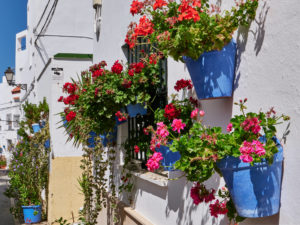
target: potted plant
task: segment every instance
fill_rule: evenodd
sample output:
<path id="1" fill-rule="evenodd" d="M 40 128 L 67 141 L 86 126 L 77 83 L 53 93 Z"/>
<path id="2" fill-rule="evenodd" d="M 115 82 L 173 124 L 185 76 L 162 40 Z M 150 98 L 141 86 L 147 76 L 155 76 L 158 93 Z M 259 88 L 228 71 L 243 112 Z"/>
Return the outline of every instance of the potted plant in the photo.
<path id="1" fill-rule="evenodd" d="M 210 212 L 212 216 L 217 217 L 221 214 L 227 214 L 230 220 L 237 222 L 241 221 L 246 217 L 261 217 L 273 215 L 278 212 L 280 203 L 280 194 L 282 170 L 282 147 L 276 136 L 276 125 L 290 118 L 284 115 L 277 116 L 273 108 L 269 111 L 265 113 L 261 112 L 257 113 L 250 112 L 246 114 L 246 99 L 237 103 L 242 111 L 242 115 L 237 115 L 232 118 L 227 128 L 228 133 L 223 133 L 221 127 L 205 127 L 200 120 L 194 123 L 188 132 L 173 139 L 173 142 L 168 144 L 171 151 L 180 153 L 180 159 L 174 163 L 174 168 L 183 171 L 189 181 L 196 182 L 191 191 L 191 196 L 197 205 L 202 202 L 208 203 L 214 201 L 214 203 L 210 203 Z M 216 172 L 223 174 L 228 190 L 224 188 L 218 191 L 206 187 L 203 182 L 209 179 Z M 220 198 L 224 200 L 219 201 Z"/>
<path id="2" fill-rule="evenodd" d="M 125 42 L 132 48 L 138 44 L 139 37 L 151 40 L 164 55 L 169 55 L 176 60 L 180 60 L 186 63 L 194 85 L 198 98 L 203 99 L 232 96 L 232 88 L 235 70 L 235 65 L 236 45 L 232 38 L 234 32 L 240 25 L 249 26 L 250 22 L 255 18 L 256 10 L 258 6 L 258 0 L 249 0 L 236 2 L 236 6 L 231 8 L 231 10 L 220 11 L 220 7 L 216 5 L 209 5 L 209 0 L 189 0 L 171 1 L 161 0 L 149 1 L 133 0 L 130 11 L 132 15 L 139 14 L 141 17 L 138 24 L 134 23 L 130 24 Z"/>
<path id="3" fill-rule="evenodd" d="M 108 136 L 106 135 L 114 136 L 116 130 L 115 126 L 127 120 L 128 115 L 123 109 L 137 104 L 141 104 L 146 106 L 155 94 L 154 89 L 159 83 L 159 56 L 156 54 L 150 54 L 157 60 L 150 60 L 150 56 L 145 55 L 140 62 L 131 64 L 126 67 L 117 60 L 110 69 L 107 69 L 107 63 L 103 61 L 93 66 L 87 71 L 82 72 L 80 79 L 77 81 L 73 80 L 72 83 L 65 83 L 63 90 L 69 95 L 66 97 L 61 96 L 58 101 L 63 102 L 67 106 L 61 116 L 67 119 L 67 128 L 70 133 L 69 139 L 73 138 L 76 143 L 91 137 L 91 131 L 98 135 Z M 145 114 L 145 109 L 139 105 L 137 106 L 143 109 L 139 112 L 135 111 L 134 114 Z"/>
<path id="4" fill-rule="evenodd" d="M 147 164 L 148 170 L 153 171 L 159 167 L 159 161 L 165 170 L 171 171 L 174 170 L 174 165 L 176 161 L 180 159 L 180 152 L 172 152 L 169 148 L 170 143 L 179 136 L 187 133 L 192 126 L 194 120 L 196 120 L 199 115 L 203 116 L 205 112 L 198 110 L 198 102 L 192 98 L 190 99 L 178 100 L 178 95 L 173 95 L 170 103 L 166 105 L 164 109 L 157 109 L 155 112 L 155 121 L 156 123 L 155 130 L 153 126 L 149 126 L 145 131 L 147 133 L 151 132 L 151 139 L 149 147 L 152 153 L 149 158 Z M 175 89 L 177 91 L 183 90 L 183 95 L 185 95 L 187 91 L 192 89 L 193 86 L 191 80 L 187 80 L 181 79 L 176 82 Z"/>
<path id="5" fill-rule="evenodd" d="M 0 156 L 0 169 L 5 169 L 7 165 L 6 158 L 4 156 Z"/>

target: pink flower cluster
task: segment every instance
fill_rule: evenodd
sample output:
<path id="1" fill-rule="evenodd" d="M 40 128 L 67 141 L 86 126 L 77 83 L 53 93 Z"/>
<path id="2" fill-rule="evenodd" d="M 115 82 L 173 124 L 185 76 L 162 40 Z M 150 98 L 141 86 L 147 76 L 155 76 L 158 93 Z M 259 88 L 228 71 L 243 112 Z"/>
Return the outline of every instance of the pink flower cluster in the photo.
<path id="1" fill-rule="evenodd" d="M 161 144 L 166 145 L 167 143 L 167 137 L 169 136 L 169 132 L 166 125 L 162 122 L 158 123 L 157 124 L 157 129 L 152 135 L 152 136 L 150 144 L 150 150 L 154 152 L 155 152 L 155 148 L 160 148 L 160 146 Z"/>
<path id="2" fill-rule="evenodd" d="M 206 204 L 207 203 L 215 199 L 214 193 L 215 195 L 215 190 L 213 189 L 210 191 L 207 190 L 203 184 L 197 183 L 196 186 L 192 187 L 190 194 L 190 195 L 193 200 L 194 204 L 198 205 L 198 204 L 203 202 L 204 200 Z"/>
<path id="3" fill-rule="evenodd" d="M 194 109 L 191 113 L 191 116 L 189 116 L 193 119 L 197 119 L 198 114 L 199 112 L 199 114 L 202 118 L 205 114 L 206 113 L 202 110 L 200 110 L 198 108 Z"/>
<path id="4" fill-rule="evenodd" d="M 174 119 L 171 126 L 172 126 L 173 130 L 172 128 L 173 131 L 177 131 L 178 133 L 185 128 L 186 124 L 182 122 L 182 119 Z"/>
<path id="5" fill-rule="evenodd" d="M 150 158 L 148 160 L 146 165 L 149 171 L 153 171 L 159 168 L 159 163 L 163 158 L 161 153 L 159 152 L 154 152 L 154 154 L 150 156 Z"/>
<path id="6" fill-rule="evenodd" d="M 246 163 L 249 163 L 253 161 L 253 157 L 250 155 L 255 154 L 259 156 L 265 155 L 266 152 L 264 148 L 264 144 L 257 140 L 253 140 L 251 144 L 251 142 L 244 141 L 242 147 L 241 145 L 240 149 L 239 149 L 242 155 L 240 157 L 241 160 Z"/>
<path id="7" fill-rule="evenodd" d="M 260 121 L 259 121 L 257 117 L 253 117 L 255 118 L 247 118 L 241 125 L 245 131 L 251 131 L 255 134 L 260 133 L 258 132 L 262 129 L 261 128 L 259 124 L 262 122 Z"/>

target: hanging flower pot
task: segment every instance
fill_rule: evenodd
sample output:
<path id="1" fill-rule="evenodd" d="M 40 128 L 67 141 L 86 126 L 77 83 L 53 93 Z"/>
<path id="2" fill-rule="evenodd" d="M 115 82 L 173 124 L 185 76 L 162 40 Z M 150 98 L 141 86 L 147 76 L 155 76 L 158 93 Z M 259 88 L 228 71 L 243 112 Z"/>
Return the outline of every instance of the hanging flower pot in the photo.
<path id="1" fill-rule="evenodd" d="M 137 117 L 135 116 L 140 115 L 142 116 L 147 114 L 147 109 L 145 108 L 144 107 L 142 104 L 130 104 L 126 106 L 127 110 L 127 111 L 130 117 Z"/>
<path id="2" fill-rule="evenodd" d="M 239 158 L 231 157 L 226 157 L 216 164 L 221 171 L 234 203 L 237 211 L 240 216 L 253 218 L 270 216 L 279 212 L 280 204 L 281 182 L 282 176 L 282 172 L 283 150 L 278 139 L 275 139 L 275 141 L 279 152 L 274 155 L 274 160 L 272 165 L 269 165 L 267 161 L 264 161 L 260 163 L 254 163 L 254 167 L 248 163 L 242 162 Z"/>
<path id="3" fill-rule="evenodd" d="M 24 218 L 24 221 L 26 224 L 37 223 L 41 221 L 41 205 L 37 205 L 33 206 L 22 206 Z"/>
<path id="4" fill-rule="evenodd" d="M 181 157 L 179 152 L 172 152 L 169 148 L 169 147 L 161 145 L 160 148 L 156 148 L 156 151 L 161 153 L 163 158 L 161 162 L 162 167 L 163 166 L 165 171 L 172 171 L 174 170 L 174 166 L 175 162 L 179 160 L 180 158 Z"/>
<path id="5" fill-rule="evenodd" d="M 201 99 L 219 98 L 226 97 L 232 97 L 233 91 L 233 86 L 235 74 L 235 66 L 236 48 L 236 44 L 234 40 L 230 40 L 232 41 L 224 47 L 221 51 L 216 51 L 218 50 L 203 53 L 196 61 L 191 58 L 187 57 L 183 57 L 194 85 L 195 90 L 198 98 Z"/>
<path id="6" fill-rule="evenodd" d="M 36 133 L 40 131 L 41 129 L 40 125 L 38 123 L 34 123 L 33 125 L 32 123 L 32 127 L 35 134 Z"/>
<path id="7" fill-rule="evenodd" d="M 105 148 L 109 142 L 110 143 L 116 142 L 117 136 L 117 126 L 115 126 L 113 132 L 105 133 L 101 135 L 100 135 L 102 142 L 102 144 Z M 95 132 L 91 131 L 93 132 L 90 132 L 90 138 L 88 138 L 89 148 L 94 148 L 95 146 L 95 137 L 97 136 Z"/>

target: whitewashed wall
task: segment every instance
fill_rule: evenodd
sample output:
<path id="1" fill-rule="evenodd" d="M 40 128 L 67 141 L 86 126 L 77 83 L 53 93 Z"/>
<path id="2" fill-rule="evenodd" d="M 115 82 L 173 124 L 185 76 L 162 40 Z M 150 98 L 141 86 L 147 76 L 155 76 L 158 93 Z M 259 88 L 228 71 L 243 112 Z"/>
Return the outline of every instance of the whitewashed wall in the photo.
<path id="1" fill-rule="evenodd" d="M 256 19 L 252 24 L 249 32 L 241 28 L 235 35 L 238 45 L 238 59 L 234 98 L 202 101 L 202 107 L 206 112 L 205 123 L 216 126 L 226 127 L 232 115 L 239 113 L 237 108 L 233 107 L 233 102 L 243 98 L 247 97 L 249 110 L 257 111 L 261 109 L 265 110 L 274 105 L 278 112 L 282 112 L 291 116 L 291 132 L 284 147 L 285 157 L 281 204 L 281 210 L 279 214 L 271 217 L 258 219 L 249 219 L 241 224 L 298 224 L 300 219 L 298 211 L 300 199 L 298 192 L 300 180 L 297 174 L 300 168 L 299 164 L 300 154 L 299 156 L 298 138 L 300 134 L 300 78 L 298 74 L 300 69 L 300 56 L 299 51 L 300 45 L 299 36 L 300 32 L 298 28 L 300 21 L 300 5 L 297 0 L 283 1 L 265 1 L 260 1 L 260 5 Z M 182 179 L 178 181 L 169 181 L 167 189 L 137 178 L 135 198 L 135 209 L 153 223 L 158 225 L 165 224 L 172 225 L 195 224 L 227 224 L 227 220 L 221 218 L 217 220 L 211 217 L 205 205 L 194 206 L 189 195 L 191 184 Z M 103 4 L 101 34 L 98 42 L 94 37 L 94 64 L 105 59 L 110 67 L 116 59 L 126 59 L 121 48 L 124 42 L 128 24 L 134 19 L 129 13 L 131 0 L 122 1 L 116 0 L 103 0 Z M 169 94 L 174 92 L 173 87 L 177 79 L 189 76 L 184 64 L 168 59 Z M 216 187 L 224 183 L 217 176 L 209 181 L 212 186 Z M 285 126 L 280 126 L 278 132 L 279 136 L 284 132 Z M 233 2 L 224 1 L 223 7 L 228 7 Z"/>

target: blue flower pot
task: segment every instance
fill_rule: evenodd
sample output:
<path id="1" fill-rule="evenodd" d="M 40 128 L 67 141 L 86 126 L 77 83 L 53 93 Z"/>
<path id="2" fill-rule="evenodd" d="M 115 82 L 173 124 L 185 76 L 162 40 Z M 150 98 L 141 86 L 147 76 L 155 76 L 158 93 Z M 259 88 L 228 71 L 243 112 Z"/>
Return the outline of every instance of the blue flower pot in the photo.
<path id="1" fill-rule="evenodd" d="M 145 108 L 144 107 L 142 104 L 138 104 L 132 105 L 134 104 L 130 104 L 126 106 L 127 110 L 127 111 L 130 117 L 137 117 L 135 116 L 140 115 L 142 116 L 147 114 L 147 109 Z"/>
<path id="2" fill-rule="evenodd" d="M 105 148 L 109 142 L 110 143 L 111 143 L 116 141 L 117 137 L 117 126 L 115 126 L 113 132 L 109 132 L 109 134 L 105 133 L 101 135 L 100 136 L 102 140 L 102 144 Z M 95 132 L 91 131 L 93 132 L 90 132 L 90 136 L 92 137 L 88 138 L 89 148 L 94 148 L 95 146 L 95 140 L 94 140 L 96 136 L 97 136 Z"/>
<path id="3" fill-rule="evenodd" d="M 41 221 L 41 205 L 37 205 L 33 206 L 22 206 L 24 218 L 24 221 L 26 224 L 37 223 Z"/>
<path id="4" fill-rule="evenodd" d="M 156 148 L 156 151 L 161 153 L 163 158 L 162 162 L 161 160 L 161 165 L 163 166 L 165 171 L 172 171 L 174 170 L 174 166 L 175 162 L 179 160 L 181 157 L 180 153 L 178 152 L 172 152 L 169 148 L 169 147 L 161 145 L 160 148 Z"/>
<path id="5" fill-rule="evenodd" d="M 184 56 L 183 58 L 185 62 L 192 80 L 198 99 L 205 99 L 227 97 L 232 97 L 233 91 L 233 86 L 235 74 L 236 42 L 232 39 L 230 43 L 225 46 L 221 51 L 216 51 L 218 50 L 203 53 L 196 61 L 188 57 Z"/>
<path id="6" fill-rule="evenodd" d="M 33 124 L 32 123 L 32 127 L 35 134 L 36 133 L 40 131 L 41 129 L 40 125 L 37 123 Z"/>
<path id="7" fill-rule="evenodd" d="M 274 155 L 274 161 L 272 165 L 269 165 L 267 161 L 256 163 L 252 166 L 248 163 L 242 162 L 239 158 L 231 157 L 224 158 L 216 164 L 221 171 L 226 183 L 238 213 L 240 216 L 245 217 L 253 218 L 270 216 L 279 212 L 280 202 L 282 172 L 283 150 L 278 139 L 275 139 L 279 152 Z"/>
<path id="8" fill-rule="evenodd" d="M 44 147 L 48 149 L 49 147 L 50 149 L 50 139 L 49 139 L 44 143 Z"/>

